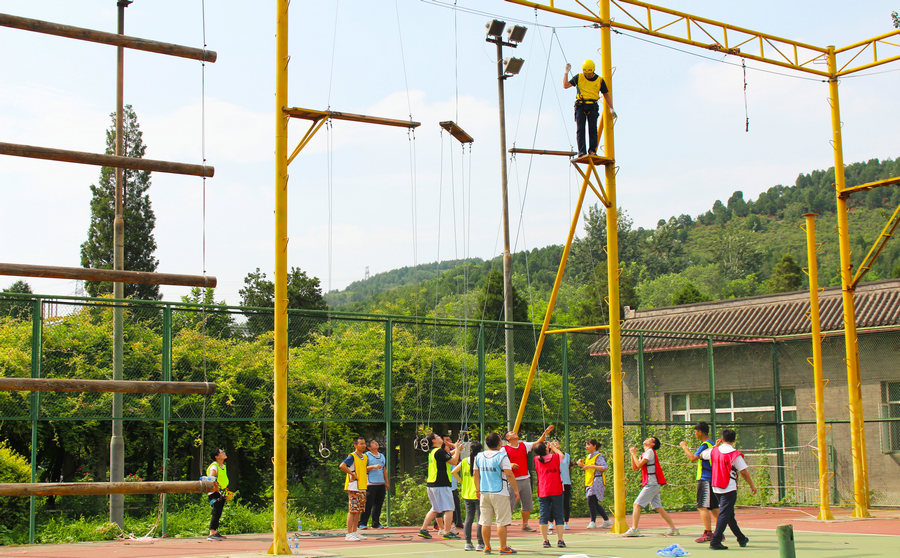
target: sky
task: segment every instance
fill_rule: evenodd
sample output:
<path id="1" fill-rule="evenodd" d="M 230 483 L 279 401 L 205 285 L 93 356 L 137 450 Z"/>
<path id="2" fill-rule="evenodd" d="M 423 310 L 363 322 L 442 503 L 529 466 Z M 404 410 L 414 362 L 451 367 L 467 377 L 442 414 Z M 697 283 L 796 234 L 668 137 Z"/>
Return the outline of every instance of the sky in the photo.
<path id="1" fill-rule="evenodd" d="M 600 33 L 578 21 L 496 0 L 294 0 L 290 9 L 289 106 L 421 121 L 414 135 L 403 129 L 339 121 L 319 133 L 290 166 L 288 264 L 319 278 L 324 291 L 341 289 L 356 280 L 403 266 L 468 257 L 491 258 L 502 254 L 499 125 L 495 45 L 484 42 L 486 21 L 495 18 L 529 27 L 522 44 L 503 53 L 524 58 L 523 72 L 505 81 L 507 147 L 568 150 L 574 145 L 573 90 L 563 90 L 561 80 L 567 60 L 577 69 L 587 57 L 599 61 Z M 126 11 L 125 34 L 217 51 L 219 60 L 211 64 L 130 50 L 125 54 L 125 99 L 136 111 L 149 158 L 200 164 L 204 155 L 217 172 L 208 180 L 153 172 L 149 193 L 156 216 L 159 272 L 216 275 L 216 299 L 238 305 L 244 277 L 258 267 L 271 279 L 274 266 L 275 1 L 136 0 Z M 744 75 L 738 58 L 623 33 L 612 39 L 618 202 L 637 227 L 654 228 L 659 219 L 684 213 L 696 216 L 739 189 L 748 200 L 776 184 L 792 185 L 798 174 L 833 166 L 828 85 L 810 75 L 748 61 L 745 110 Z M 115 109 L 115 47 L 0 27 L 0 141 L 102 153 L 110 115 Z M 98 182 L 99 167 L 0 156 L 0 262 L 78 266 L 89 223 L 90 185 Z M 657 5 L 820 46 L 845 46 L 892 30 L 890 13 L 900 7 L 895 0 L 850 3 L 836 0 L 725 2 L 710 0 L 657 0 Z M 580 184 L 565 157 L 519 156 L 509 161 L 509 210 L 513 252 L 564 243 Z M 844 162 L 900 157 L 899 61 L 840 80 Z M 115 33 L 116 0 L 1 0 L 0 12 Z M 75 281 L 26 278 L 36 293 L 76 295 Z M 476 140 L 467 150 L 438 127 L 443 120 L 454 120 Z M 295 119 L 290 126 L 289 149 L 296 145 L 309 123 Z M 163 300 L 179 300 L 189 288 L 163 286 Z M 581 11 L 574 0 L 557 0 L 556 7 Z M 18 279 L 0 276 L 0 289 Z"/>

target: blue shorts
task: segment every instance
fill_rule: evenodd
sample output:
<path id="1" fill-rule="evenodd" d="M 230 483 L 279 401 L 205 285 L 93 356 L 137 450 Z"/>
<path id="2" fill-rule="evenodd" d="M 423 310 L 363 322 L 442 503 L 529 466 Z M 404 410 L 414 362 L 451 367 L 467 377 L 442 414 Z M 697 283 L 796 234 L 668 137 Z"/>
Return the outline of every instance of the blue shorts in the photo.
<path id="1" fill-rule="evenodd" d="M 553 496 L 539 497 L 539 524 L 544 525 L 554 521 L 557 525 L 565 524 L 564 513 L 564 494 Z"/>
<path id="2" fill-rule="evenodd" d="M 455 507 L 452 490 L 452 488 L 448 486 L 446 487 L 427 487 L 427 492 L 429 500 L 431 504 L 431 511 L 438 513 L 442 513 L 448 511 L 453 511 Z"/>

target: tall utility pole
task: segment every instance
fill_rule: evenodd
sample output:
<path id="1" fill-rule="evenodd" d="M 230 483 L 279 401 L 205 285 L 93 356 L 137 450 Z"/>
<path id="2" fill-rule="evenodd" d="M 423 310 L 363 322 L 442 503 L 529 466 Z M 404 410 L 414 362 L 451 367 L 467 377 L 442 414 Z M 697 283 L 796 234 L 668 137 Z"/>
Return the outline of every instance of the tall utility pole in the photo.
<path id="1" fill-rule="evenodd" d="M 120 482 L 124 481 L 124 440 L 122 436 L 122 417 L 123 393 L 113 393 L 110 450 L 110 482 Z M 116 167 L 116 180 L 114 230 L 114 247 L 113 270 L 124 270 L 124 170 L 120 167 Z M 116 133 L 115 156 L 124 156 L 124 46 L 117 46 Z M 124 310 L 118 303 L 114 308 L 113 317 L 113 380 L 123 380 Z M 124 529 L 124 494 L 112 494 L 109 501 L 109 520 Z M 125 9 L 133 0 L 117 0 L 118 14 L 117 34 L 124 35 Z M 119 300 L 124 299 L 124 284 L 120 282 L 113 282 L 113 298 Z"/>
<path id="2" fill-rule="evenodd" d="M 519 72 L 522 63 L 522 59 L 512 58 L 508 61 L 503 60 L 502 46 L 515 48 L 524 36 L 526 28 L 518 25 L 509 30 L 509 41 L 504 41 L 501 36 L 506 22 L 494 20 L 487 24 L 487 42 L 495 43 L 497 52 L 498 90 L 500 131 L 502 214 L 504 241 L 503 262 L 503 281 L 505 334 L 507 423 L 509 430 L 513 428 L 515 401 L 514 350 L 514 333 L 509 323 L 513 321 L 513 301 L 511 277 L 511 262 L 508 203 L 508 188 L 506 154 L 505 103 L 504 83 L 505 79 Z"/>

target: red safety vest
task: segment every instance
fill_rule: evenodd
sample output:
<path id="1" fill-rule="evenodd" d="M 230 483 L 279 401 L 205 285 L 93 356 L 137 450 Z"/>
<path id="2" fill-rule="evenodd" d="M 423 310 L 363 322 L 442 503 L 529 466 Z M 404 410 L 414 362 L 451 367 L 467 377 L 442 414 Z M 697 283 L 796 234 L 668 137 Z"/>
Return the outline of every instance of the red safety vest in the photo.
<path id="1" fill-rule="evenodd" d="M 710 459 L 712 466 L 712 486 L 719 488 L 726 489 L 731 479 L 731 473 L 734 460 L 738 457 L 743 457 L 742 453 L 736 450 L 728 453 L 721 452 L 717 447 L 712 447 L 710 454 Z"/>
<path id="2" fill-rule="evenodd" d="M 655 450 L 653 450 L 654 455 L 655 467 L 655 474 L 659 485 L 666 485 L 666 480 L 662 470 L 662 468 Z M 642 467 L 642 486 L 645 486 L 648 482 L 649 478 L 648 469 L 648 465 L 646 462 Z"/>
<path id="3" fill-rule="evenodd" d="M 527 456 L 527 449 L 524 443 L 520 442 L 518 447 L 514 448 L 509 445 L 504 446 L 511 464 L 519 464 L 518 468 L 514 468 L 513 471 L 514 476 L 519 477 L 529 475 L 528 461 Z"/>

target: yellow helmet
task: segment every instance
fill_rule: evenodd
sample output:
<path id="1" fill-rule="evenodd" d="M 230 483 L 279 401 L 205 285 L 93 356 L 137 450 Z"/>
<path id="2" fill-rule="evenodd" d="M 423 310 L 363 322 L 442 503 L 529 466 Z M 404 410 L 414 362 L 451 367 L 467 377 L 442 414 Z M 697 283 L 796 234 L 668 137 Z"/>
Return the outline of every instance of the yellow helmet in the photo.
<path id="1" fill-rule="evenodd" d="M 591 72 L 591 73 L 595 71 L 595 65 L 593 60 L 587 59 L 584 63 L 582 69 L 585 72 Z"/>

